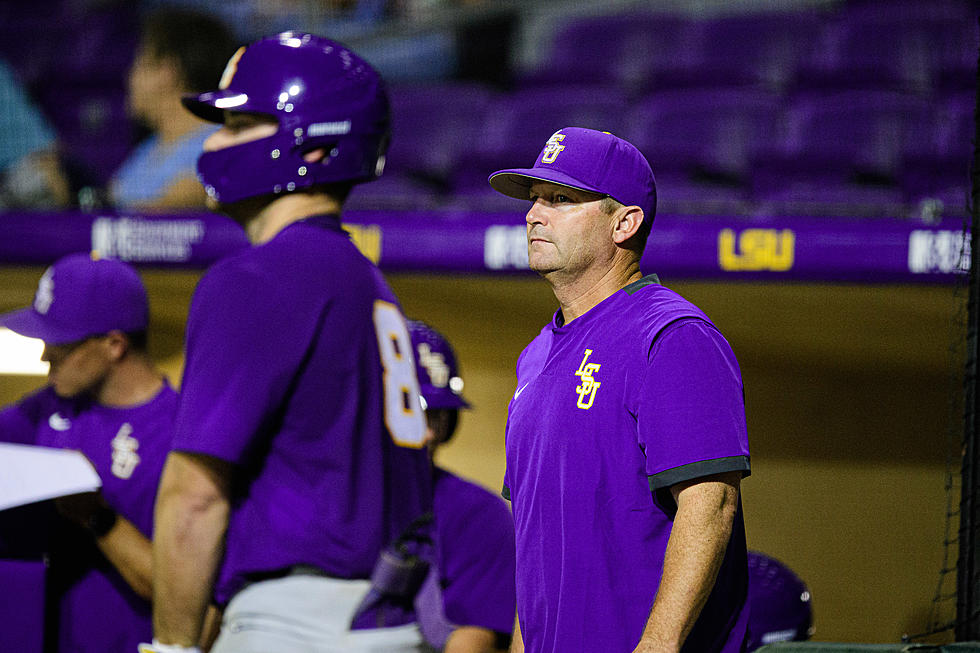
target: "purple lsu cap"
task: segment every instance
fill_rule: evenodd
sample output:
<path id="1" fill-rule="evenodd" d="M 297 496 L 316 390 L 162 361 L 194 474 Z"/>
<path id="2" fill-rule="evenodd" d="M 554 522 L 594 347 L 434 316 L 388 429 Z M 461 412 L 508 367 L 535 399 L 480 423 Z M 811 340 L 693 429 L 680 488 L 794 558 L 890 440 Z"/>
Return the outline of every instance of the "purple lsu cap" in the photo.
<path id="1" fill-rule="evenodd" d="M 648 161 L 634 145 L 609 133 L 585 128 L 567 127 L 556 132 L 548 140 L 532 168 L 499 170 L 489 177 L 489 184 L 500 193 L 518 199 L 529 199 L 529 187 L 540 180 L 611 197 L 626 206 L 637 205 L 652 222 L 656 210 L 656 189 L 654 176 Z"/>
<path id="2" fill-rule="evenodd" d="M 96 259 L 87 254 L 71 254 L 58 260 L 45 271 L 41 278 L 31 307 L 0 315 L 0 325 L 23 336 L 41 339 L 46 343 L 54 345 L 79 341 L 92 336 L 102 335 L 114 330 L 130 333 L 147 329 L 149 314 L 147 293 L 137 272 L 127 264 L 114 259 Z"/>

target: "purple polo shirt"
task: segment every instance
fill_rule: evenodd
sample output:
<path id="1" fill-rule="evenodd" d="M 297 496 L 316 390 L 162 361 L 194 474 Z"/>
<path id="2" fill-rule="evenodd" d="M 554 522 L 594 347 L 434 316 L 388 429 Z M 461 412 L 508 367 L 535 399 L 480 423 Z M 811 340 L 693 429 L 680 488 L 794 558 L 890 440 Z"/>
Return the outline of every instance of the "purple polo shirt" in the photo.
<path id="1" fill-rule="evenodd" d="M 434 505 L 434 536 L 436 555 L 436 572 L 427 581 L 416 604 L 420 624 L 428 642 L 441 650 L 453 629 L 460 626 L 476 626 L 499 633 L 504 640 L 512 634 L 515 615 L 515 551 L 513 518 L 507 505 L 498 496 L 437 466 L 435 470 Z"/>
<path id="2" fill-rule="evenodd" d="M 195 292 L 188 317 L 186 362 L 173 449 L 210 455 L 234 464 L 233 493 L 225 553 L 215 588 L 215 599 L 223 604 L 251 578 L 278 573 L 295 564 L 313 565 L 339 578 L 369 578 L 379 552 L 431 505 L 431 473 L 424 449 L 397 445 L 398 415 L 385 417 L 385 397 L 404 392 L 399 377 L 413 366 L 410 343 L 381 351 L 376 329 L 388 338 L 393 319 L 404 325 L 396 299 L 376 267 L 360 254 L 334 216 L 321 216 L 290 224 L 270 241 L 220 261 L 205 274 Z"/>
<path id="3" fill-rule="evenodd" d="M 86 398 L 61 399 L 49 387 L 37 392 L 0 412 L 0 440 L 80 450 L 89 458 L 102 480 L 102 495 L 110 506 L 130 521 L 148 538 L 152 535 L 153 511 L 157 487 L 170 442 L 178 396 L 168 383 L 151 401 L 135 407 L 117 408 L 100 405 Z M 136 594 L 98 550 L 89 534 L 70 524 L 62 523 L 56 529 L 51 552 L 51 588 L 59 597 L 58 650 L 62 653 L 92 653 L 132 649 L 152 635 L 150 603 Z"/>
<path id="4" fill-rule="evenodd" d="M 664 555 L 676 509 L 669 488 L 676 483 L 726 471 L 750 472 L 740 370 L 728 343 L 698 308 L 659 284 L 652 275 L 617 292 L 566 326 L 557 316 L 521 354 L 517 368 L 517 388 L 508 410 L 504 496 L 511 498 L 516 528 L 518 609 L 524 642 L 528 653 L 629 652 L 638 644 L 660 582 Z M 744 531 L 740 506 L 723 565 L 710 599 L 683 648 L 685 652 L 740 651 L 745 634 L 747 571 Z"/>

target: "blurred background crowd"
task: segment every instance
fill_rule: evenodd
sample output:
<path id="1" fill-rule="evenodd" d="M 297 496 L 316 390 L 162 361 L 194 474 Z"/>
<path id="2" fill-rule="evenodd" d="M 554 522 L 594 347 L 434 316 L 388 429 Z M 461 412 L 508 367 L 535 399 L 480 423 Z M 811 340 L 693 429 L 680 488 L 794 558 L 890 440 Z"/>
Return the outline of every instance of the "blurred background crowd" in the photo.
<path id="1" fill-rule="evenodd" d="M 311 30 L 348 43 L 382 71 L 392 88 L 393 142 L 386 177 L 355 192 L 351 208 L 414 208 L 511 209 L 485 184 L 486 172 L 516 161 L 532 161 L 540 145 L 558 126 L 575 125 L 608 130 L 636 143 L 653 163 L 665 211 L 766 216 L 781 214 L 899 216 L 929 219 L 966 213 L 978 38 L 976 5 L 966 0 L 777 0 L 620 2 L 444 0 L 141 0 L 40 0 L 0 5 L 0 173 L 3 177 L 2 207 L 178 209 L 200 207 L 204 197 L 193 181 L 193 156 L 207 131 L 178 109 L 179 95 L 212 86 L 228 57 L 240 43 L 289 28 Z"/>

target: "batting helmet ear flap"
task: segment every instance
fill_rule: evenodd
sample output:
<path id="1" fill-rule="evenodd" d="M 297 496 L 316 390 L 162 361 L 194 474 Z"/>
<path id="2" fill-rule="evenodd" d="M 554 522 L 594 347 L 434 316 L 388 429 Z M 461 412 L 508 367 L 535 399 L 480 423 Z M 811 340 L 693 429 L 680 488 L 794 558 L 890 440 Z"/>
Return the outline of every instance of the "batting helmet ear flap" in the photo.
<path id="1" fill-rule="evenodd" d="M 378 163 L 386 151 L 390 132 L 389 104 L 385 87 L 380 76 L 368 63 L 340 43 L 307 33 L 287 32 L 255 42 L 237 53 L 230 61 L 218 90 L 182 99 L 189 111 L 207 120 L 222 122 L 224 109 L 273 116 L 280 126 L 273 136 L 201 154 L 198 161 L 198 175 L 208 194 L 221 203 L 231 203 L 252 197 L 289 192 L 312 186 L 346 182 L 352 184 L 373 180 L 384 167 Z M 326 154 L 316 166 L 303 159 L 305 154 L 322 147 Z"/>

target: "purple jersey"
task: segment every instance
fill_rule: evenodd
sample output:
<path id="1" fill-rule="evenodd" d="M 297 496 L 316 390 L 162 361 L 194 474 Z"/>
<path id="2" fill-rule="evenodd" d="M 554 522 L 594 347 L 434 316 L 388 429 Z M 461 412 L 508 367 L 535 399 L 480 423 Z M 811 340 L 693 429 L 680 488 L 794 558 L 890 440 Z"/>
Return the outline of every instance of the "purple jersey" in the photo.
<path id="1" fill-rule="evenodd" d="M 516 529 L 518 612 L 528 653 L 589 651 L 630 652 L 639 641 L 658 588 L 675 506 L 669 488 L 676 483 L 721 472 L 750 470 L 740 371 L 727 342 L 698 308 L 659 284 L 652 275 L 622 289 L 567 325 L 557 316 L 521 354 L 517 368 L 517 388 L 508 410 L 504 496 L 511 498 Z M 691 652 L 740 651 L 745 634 L 746 552 L 740 507 L 724 562 L 713 592 L 683 649 Z"/>
<path id="2" fill-rule="evenodd" d="M 270 241 L 218 262 L 201 280 L 195 292 L 188 319 L 186 364 L 173 449 L 215 456 L 236 465 L 225 555 L 215 589 L 215 598 L 223 604 L 251 578 L 279 573 L 296 564 L 313 565 L 338 578 L 369 578 L 380 551 L 431 505 L 430 467 L 421 443 L 422 413 L 416 413 L 418 433 L 406 417 L 420 407 L 408 403 L 406 389 L 417 386 L 408 334 L 396 300 L 377 268 L 361 255 L 335 218 L 325 215 L 290 224 Z"/>
<path id="3" fill-rule="evenodd" d="M 87 398 L 61 399 L 49 387 L 37 392 L 0 412 L 0 439 L 82 451 L 93 464 L 102 481 L 102 495 L 111 507 L 131 522 L 147 537 L 151 537 L 155 496 L 165 457 L 169 449 L 177 400 L 176 392 L 167 383 L 151 401 L 135 407 L 121 408 L 103 406 Z M 59 595 L 58 650 L 62 653 L 90 653 L 133 649 L 152 635 L 150 603 L 138 596 L 97 549 L 90 535 L 68 524 L 61 524 L 52 542 L 52 586 Z"/>
<path id="4" fill-rule="evenodd" d="M 513 518 L 506 504 L 496 495 L 441 468 L 436 468 L 434 492 L 434 539 L 436 547 L 436 572 L 427 579 L 416 605 L 422 632 L 430 643 L 442 648 L 452 629 L 461 625 L 481 627 L 509 637 L 513 630 L 515 614 L 515 554 Z"/>

